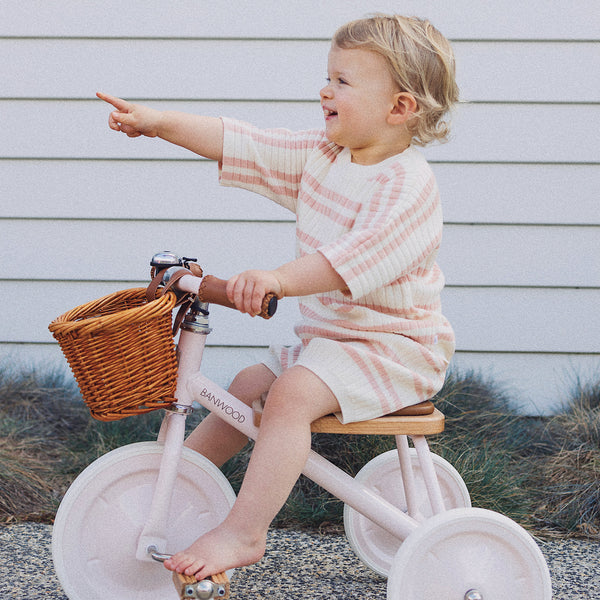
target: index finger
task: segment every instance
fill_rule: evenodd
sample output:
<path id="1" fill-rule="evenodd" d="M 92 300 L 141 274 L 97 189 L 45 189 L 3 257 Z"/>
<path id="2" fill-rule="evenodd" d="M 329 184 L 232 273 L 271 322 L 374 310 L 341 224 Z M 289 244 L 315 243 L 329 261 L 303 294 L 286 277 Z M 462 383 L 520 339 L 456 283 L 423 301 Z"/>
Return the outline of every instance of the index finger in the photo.
<path id="1" fill-rule="evenodd" d="M 130 103 L 123 99 L 106 94 L 97 91 L 96 95 L 98 98 L 110 104 L 118 110 L 122 112 L 127 112 L 130 107 Z"/>

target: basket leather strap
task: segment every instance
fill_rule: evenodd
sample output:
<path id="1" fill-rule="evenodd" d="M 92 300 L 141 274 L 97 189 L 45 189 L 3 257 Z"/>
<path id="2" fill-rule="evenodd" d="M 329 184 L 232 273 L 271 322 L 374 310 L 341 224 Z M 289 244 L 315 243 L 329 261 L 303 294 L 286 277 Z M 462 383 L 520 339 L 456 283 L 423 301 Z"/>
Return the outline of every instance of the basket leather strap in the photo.
<path id="1" fill-rule="evenodd" d="M 162 281 L 163 276 L 166 269 L 163 269 L 155 274 L 152 279 L 146 290 L 146 298 L 149 303 L 156 298 L 156 294 Z M 163 295 L 180 279 L 185 275 L 192 274 L 191 271 L 184 268 L 181 268 L 172 275 L 161 291 L 161 295 Z M 187 296 L 184 295 L 181 299 L 178 300 L 177 305 L 184 303 Z"/>
<path id="2" fill-rule="evenodd" d="M 157 290 L 162 282 L 162 278 L 164 273 L 166 269 L 164 269 L 156 272 L 153 268 L 152 278 L 150 283 L 146 289 L 146 299 L 148 303 L 156 299 Z"/>
<path id="3" fill-rule="evenodd" d="M 193 300 L 193 296 L 188 296 L 186 301 L 180 305 L 180 307 L 173 321 L 172 333 L 174 338 L 177 333 L 184 319 L 186 313 Z"/>
<path id="4" fill-rule="evenodd" d="M 185 294 L 177 301 L 176 306 L 180 307 L 174 319 L 172 331 L 173 336 L 176 335 L 187 311 L 194 299 L 194 294 Z M 163 269 L 155 274 L 152 279 L 146 290 L 146 298 L 148 302 L 153 301 L 156 297 L 157 292 L 162 281 L 163 275 L 166 269 Z M 192 274 L 190 270 L 181 268 L 172 275 L 169 280 L 161 290 L 161 295 L 163 295 L 180 279 L 185 275 Z"/>

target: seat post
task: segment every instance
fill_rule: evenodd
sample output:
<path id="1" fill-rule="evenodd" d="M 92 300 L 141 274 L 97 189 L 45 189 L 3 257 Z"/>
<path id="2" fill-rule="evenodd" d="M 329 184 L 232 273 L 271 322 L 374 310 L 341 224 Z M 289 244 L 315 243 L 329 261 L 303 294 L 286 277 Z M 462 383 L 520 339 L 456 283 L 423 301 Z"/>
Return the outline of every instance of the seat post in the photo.
<path id="1" fill-rule="evenodd" d="M 400 467 L 404 492 L 407 505 L 408 513 L 411 517 L 420 522 L 425 519 L 419 508 L 418 497 L 415 481 L 415 477 L 411 459 L 407 435 L 396 435 L 395 437 L 400 463 Z"/>
<path id="2" fill-rule="evenodd" d="M 421 435 L 410 436 L 418 456 L 419 462 L 431 504 L 433 514 L 437 514 L 445 511 L 445 507 L 439 482 L 435 470 L 429 447 L 425 437 Z"/>

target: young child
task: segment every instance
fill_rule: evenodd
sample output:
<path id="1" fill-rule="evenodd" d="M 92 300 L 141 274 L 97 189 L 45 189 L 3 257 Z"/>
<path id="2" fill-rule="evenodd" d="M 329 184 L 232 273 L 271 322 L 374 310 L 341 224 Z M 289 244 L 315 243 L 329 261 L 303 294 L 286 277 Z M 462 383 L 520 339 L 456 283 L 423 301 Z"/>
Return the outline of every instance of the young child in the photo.
<path id="1" fill-rule="evenodd" d="M 346 24 L 335 33 L 328 59 L 328 79 L 320 94 L 325 123 L 325 131 L 260 130 L 240 121 L 158 111 L 103 94 L 97 96 L 114 106 L 108 126 L 129 136 L 157 136 L 219 162 L 220 184 L 240 187 L 263 194 L 296 213 L 297 259 L 272 271 L 250 270 L 233 277 L 227 283 L 227 294 L 240 310 L 256 316 L 265 293 L 298 297 L 303 320 L 294 328 L 301 342 L 293 348 L 272 348 L 269 360 L 239 372 L 229 391 L 248 404 L 268 391 L 259 434 L 237 499 L 226 521 L 165 563 L 166 568 L 203 578 L 215 573 L 256 562 L 264 555 L 267 530 L 300 475 L 310 450 L 310 424 L 317 418 L 335 412 L 344 423 L 374 418 L 429 398 L 441 388 L 454 347 L 453 329 L 439 311 L 443 277 L 435 261 L 441 239 L 442 219 L 437 186 L 429 165 L 414 147 L 447 137 L 445 115 L 458 98 L 453 54 L 449 43 L 427 20 L 380 15 Z M 190 436 L 185 443 L 220 466 L 244 446 L 248 439 L 212 414 Z"/>

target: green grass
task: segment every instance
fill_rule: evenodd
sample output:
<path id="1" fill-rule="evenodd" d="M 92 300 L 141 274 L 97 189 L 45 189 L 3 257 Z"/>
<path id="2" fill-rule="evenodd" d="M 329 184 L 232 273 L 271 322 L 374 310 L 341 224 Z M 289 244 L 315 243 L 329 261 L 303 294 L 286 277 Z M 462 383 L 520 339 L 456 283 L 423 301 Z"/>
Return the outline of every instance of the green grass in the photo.
<path id="1" fill-rule="evenodd" d="M 559 412 L 552 418 L 532 418 L 519 415 L 505 391 L 492 381 L 476 373 L 452 373 L 434 402 L 446 415 L 446 432 L 429 438 L 432 450 L 447 460 L 459 471 L 469 490 L 473 505 L 501 512 L 540 534 L 576 535 L 600 540 L 600 384 L 578 384 Z M 62 496 L 73 478 L 92 461 L 109 450 L 132 442 L 155 439 L 162 419 L 162 411 L 107 423 L 92 420 L 71 378 L 62 374 L 33 369 L 16 373 L 0 368 L 0 521 L 25 520 L 51 521 Z M 316 485 L 302 476 L 276 520 L 275 525 L 318 528 L 341 527 L 343 504 Z M 394 447 L 392 437 L 314 434 L 313 445 L 318 452 L 354 476 L 371 458 Z M 235 489 L 239 489 L 251 449 L 251 444 L 222 468 Z M 188 420 L 188 429 L 192 429 L 202 415 L 196 414 Z"/>

